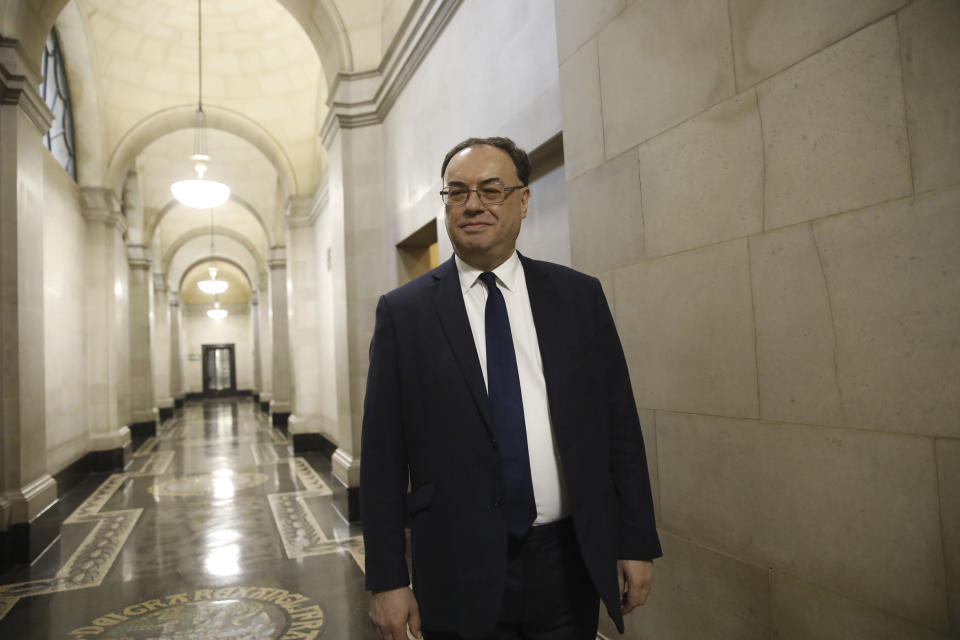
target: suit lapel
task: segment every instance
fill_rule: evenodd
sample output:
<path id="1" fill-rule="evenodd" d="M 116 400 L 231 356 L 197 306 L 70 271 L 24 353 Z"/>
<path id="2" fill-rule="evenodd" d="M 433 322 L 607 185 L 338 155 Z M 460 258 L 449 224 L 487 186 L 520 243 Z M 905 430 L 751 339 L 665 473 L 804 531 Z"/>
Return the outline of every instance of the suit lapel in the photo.
<path id="1" fill-rule="evenodd" d="M 486 426 L 492 435 L 493 431 L 490 405 L 472 333 L 467 315 L 457 269 L 452 256 L 434 275 L 434 296 L 435 304 L 444 332 Z"/>
<path id="2" fill-rule="evenodd" d="M 551 418 L 558 447 L 562 449 L 576 444 L 576 432 L 570 421 L 576 414 L 572 402 L 577 396 L 571 382 L 571 374 L 579 364 L 575 362 L 571 352 L 571 336 L 576 327 L 570 327 L 570 311 L 566 307 L 569 301 L 552 277 L 535 262 L 520 255 L 525 277 L 543 367 Z"/>

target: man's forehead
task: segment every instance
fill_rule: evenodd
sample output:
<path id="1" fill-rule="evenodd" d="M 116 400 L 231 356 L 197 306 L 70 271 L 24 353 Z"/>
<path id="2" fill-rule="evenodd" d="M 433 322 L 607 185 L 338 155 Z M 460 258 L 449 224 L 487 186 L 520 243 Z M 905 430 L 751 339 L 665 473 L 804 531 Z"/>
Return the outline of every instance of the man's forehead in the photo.
<path id="1" fill-rule="evenodd" d="M 505 180 L 515 176 L 516 170 L 512 160 L 507 152 L 497 147 L 489 145 L 473 145 L 460 151 L 452 157 L 447 167 L 446 177 L 448 181 L 470 174 L 482 171 L 488 175 L 479 176 L 480 180 L 485 180 L 495 178 Z M 470 177 L 477 178 L 478 176 L 471 175 Z"/>

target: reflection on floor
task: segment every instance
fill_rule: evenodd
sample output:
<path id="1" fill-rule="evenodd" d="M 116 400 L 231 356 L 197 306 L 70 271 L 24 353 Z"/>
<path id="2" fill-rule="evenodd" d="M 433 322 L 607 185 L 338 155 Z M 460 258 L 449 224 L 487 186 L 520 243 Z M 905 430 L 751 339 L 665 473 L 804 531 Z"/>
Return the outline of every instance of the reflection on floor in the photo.
<path id="1" fill-rule="evenodd" d="M 96 478 L 97 485 L 76 488 L 89 494 L 63 523 L 61 540 L 33 565 L 0 577 L 0 638 L 58 639 L 73 638 L 184 640 L 355 638 L 376 638 L 367 618 L 368 597 L 363 588 L 363 549 L 359 528 L 346 522 L 332 506 L 329 462 L 321 456 L 294 457 L 286 435 L 274 429 L 249 400 L 189 402 L 181 415 L 139 447 L 126 471 Z"/>

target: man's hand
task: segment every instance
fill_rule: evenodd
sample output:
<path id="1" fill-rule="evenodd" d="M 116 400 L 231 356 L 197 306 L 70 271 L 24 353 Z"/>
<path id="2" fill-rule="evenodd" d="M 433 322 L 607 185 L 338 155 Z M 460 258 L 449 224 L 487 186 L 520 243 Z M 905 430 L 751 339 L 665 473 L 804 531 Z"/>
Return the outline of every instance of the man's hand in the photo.
<path id="1" fill-rule="evenodd" d="M 418 606 L 412 591 L 408 586 L 390 590 L 374 592 L 371 598 L 369 613 L 370 618 L 383 640 L 407 640 L 407 625 L 413 637 L 420 638 L 420 619 Z"/>
<path id="2" fill-rule="evenodd" d="M 622 611 L 624 615 L 629 614 L 636 606 L 644 604 L 651 590 L 654 570 L 653 562 L 649 561 L 629 560 L 617 560 L 620 594 L 621 592 Z"/>

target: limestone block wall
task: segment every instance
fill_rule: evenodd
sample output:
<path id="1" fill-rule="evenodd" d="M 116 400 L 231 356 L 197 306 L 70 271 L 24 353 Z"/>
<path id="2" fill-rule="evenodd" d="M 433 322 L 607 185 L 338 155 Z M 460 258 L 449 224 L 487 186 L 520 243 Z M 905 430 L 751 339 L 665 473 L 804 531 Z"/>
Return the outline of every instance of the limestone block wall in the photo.
<path id="1" fill-rule="evenodd" d="M 46 467 L 49 473 L 56 473 L 85 454 L 90 448 L 87 402 L 87 386 L 85 342 L 85 285 L 84 276 L 85 254 L 85 223 L 78 206 L 79 196 L 77 185 L 49 153 L 44 153 L 44 230 L 43 239 L 44 309 L 45 413 L 47 460 Z"/>
<path id="2" fill-rule="evenodd" d="M 650 602 L 628 618 L 628 638 L 947 638 L 960 631 L 960 252 L 960 4 L 952 0 L 867 0 L 859 2 L 768 0 L 556 0 L 572 264 L 601 278 L 614 309 L 644 426 L 664 552 Z"/>

